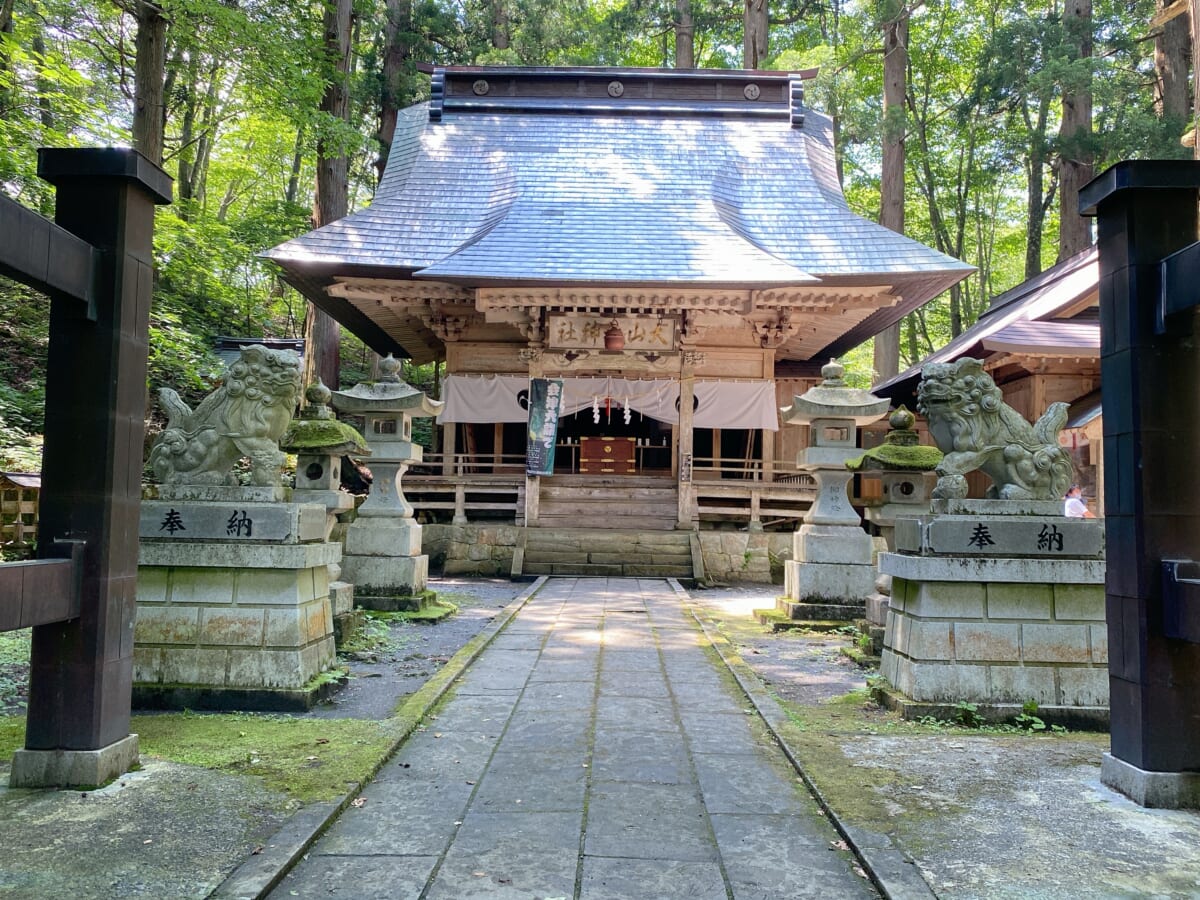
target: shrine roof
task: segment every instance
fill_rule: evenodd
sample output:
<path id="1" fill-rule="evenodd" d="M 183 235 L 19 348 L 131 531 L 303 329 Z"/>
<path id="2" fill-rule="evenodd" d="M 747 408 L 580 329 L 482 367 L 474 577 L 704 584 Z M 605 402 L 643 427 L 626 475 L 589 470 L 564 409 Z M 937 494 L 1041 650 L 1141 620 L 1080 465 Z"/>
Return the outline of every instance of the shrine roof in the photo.
<path id="1" fill-rule="evenodd" d="M 1038 356 L 1091 358 L 1099 356 L 1100 338 L 1098 321 L 1086 314 L 1098 297 L 1099 269 L 1097 249 L 1094 245 L 996 297 L 974 325 L 917 364 L 876 386 L 873 390 L 898 402 L 913 403 L 922 368 L 929 363 L 946 362 L 969 356 L 982 358 L 994 353 L 1020 353 Z M 1082 315 L 1075 313 L 1082 306 L 1086 311 Z"/>
<path id="2" fill-rule="evenodd" d="M 814 73 L 619 69 L 530 69 L 491 67 L 454 67 L 434 71 L 432 100 L 401 111 L 384 177 L 369 208 L 266 251 L 307 294 L 336 275 L 428 279 L 472 286 L 533 284 L 681 285 L 750 288 L 814 284 L 887 284 L 901 298 L 897 305 L 880 310 L 859 326 L 863 340 L 967 275 L 973 268 L 851 212 L 838 184 L 830 118 L 803 106 L 803 80 Z"/>

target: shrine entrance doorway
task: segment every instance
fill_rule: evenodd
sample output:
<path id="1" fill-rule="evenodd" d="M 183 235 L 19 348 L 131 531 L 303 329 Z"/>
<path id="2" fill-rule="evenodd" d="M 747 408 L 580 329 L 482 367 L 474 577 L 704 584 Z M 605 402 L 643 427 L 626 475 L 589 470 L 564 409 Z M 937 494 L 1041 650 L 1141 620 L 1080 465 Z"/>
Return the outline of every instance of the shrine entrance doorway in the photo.
<path id="1" fill-rule="evenodd" d="M 673 469 L 674 430 L 672 426 L 632 411 L 628 414 L 610 401 L 600 403 L 595 410 L 587 409 L 560 418 L 557 439 L 555 475 L 648 475 L 671 477 Z"/>

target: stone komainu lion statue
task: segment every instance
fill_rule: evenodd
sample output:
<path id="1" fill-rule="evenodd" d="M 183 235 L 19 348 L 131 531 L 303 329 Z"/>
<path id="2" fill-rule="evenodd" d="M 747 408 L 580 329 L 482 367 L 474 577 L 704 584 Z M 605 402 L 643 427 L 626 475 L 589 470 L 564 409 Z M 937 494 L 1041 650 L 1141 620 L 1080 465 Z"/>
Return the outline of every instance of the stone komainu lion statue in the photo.
<path id="1" fill-rule="evenodd" d="M 933 363 L 924 367 L 918 390 L 918 409 L 927 417 L 931 435 L 945 456 L 936 469 L 939 479 L 932 496 L 942 499 L 964 498 L 967 493 L 966 474 L 979 468 L 994 481 L 986 494 L 990 499 L 1017 500 L 1061 500 L 1073 479 L 1073 467 L 1068 454 L 1058 443 L 1058 434 L 1067 419 L 1067 403 L 1054 403 L 1033 426 L 1003 401 L 1001 392 L 978 359 L 964 358 L 952 363 Z"/>
<path id="2" fill-rule="evenodd" d="M 301 379 L 300 357 L 292 350 L 271 350 L 259 344 L 242 347 L 240 358 L 228 367 L 223 385 L 203 400 L 193 412 L 170 387 L 159 389 L 159 402 L 168 414 L 168 424 L 152 448 L 149 462 L 154 475 L 165 484 L 238 485 L 232 470 L 239 458 L 248 457 L 251 464 L 251 482 L 258 486 L 277 486 L 285 456 L 278 445 L 289 424 L 300 393 Z"/>

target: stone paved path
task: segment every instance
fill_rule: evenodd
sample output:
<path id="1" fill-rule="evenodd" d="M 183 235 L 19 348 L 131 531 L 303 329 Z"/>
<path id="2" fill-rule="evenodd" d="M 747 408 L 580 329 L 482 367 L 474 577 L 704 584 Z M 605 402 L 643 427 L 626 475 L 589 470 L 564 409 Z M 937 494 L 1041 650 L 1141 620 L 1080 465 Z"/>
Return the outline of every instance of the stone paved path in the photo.
<path id="1" fill-rule="evenodd" d="M 699 631 L 668 582 L 651 579 L 558 578 L 550 580 L 468 670 L 452 698 L 428 726 L 411 737 L 362 795 L 365 802 L 346 811 L 271 896 L 276 897 L 433 898 L 580 898 L 584 900 L 850 898 L 875 896 L 867 882 L 853 872 L 849 853 L 831 848 L 838 838 L 781 754 L 701 644 Z"/>

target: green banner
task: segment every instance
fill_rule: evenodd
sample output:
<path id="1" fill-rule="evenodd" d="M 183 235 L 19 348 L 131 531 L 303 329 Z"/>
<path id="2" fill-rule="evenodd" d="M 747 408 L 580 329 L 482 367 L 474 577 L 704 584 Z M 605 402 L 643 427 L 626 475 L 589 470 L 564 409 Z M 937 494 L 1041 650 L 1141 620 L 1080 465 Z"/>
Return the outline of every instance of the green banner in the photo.
<path id="1" fill-rule="evenodd" d="M 541 378 L 532 378 L 530 385 L 528 411 L 527 475 L 540 476 L 553 474 L 558 421 L 562 396 L 563 381 Z"/>

